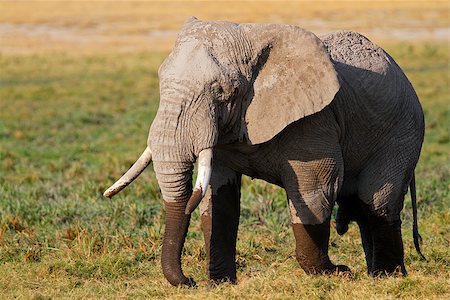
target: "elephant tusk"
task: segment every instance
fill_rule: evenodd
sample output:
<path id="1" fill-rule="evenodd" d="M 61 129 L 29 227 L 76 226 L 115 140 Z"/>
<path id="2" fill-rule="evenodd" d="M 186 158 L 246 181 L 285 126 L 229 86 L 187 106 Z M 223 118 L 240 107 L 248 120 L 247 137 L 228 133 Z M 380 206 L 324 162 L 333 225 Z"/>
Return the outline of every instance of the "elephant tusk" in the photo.
<path id="1" fill-rule="evenodd" d="M 130 184 L 133 180 L 137 178 L 150 163 L 152 159 L 152 154 L 151 149 L 147 147 L 138 159 L 126 173 L 110 187 L 103 193 L 103 196 L 110 198 L 119 192 L 124 188 Z"/>
<path id="2" fill-rule="evenodd" d="M 195 209 L 197 207 L 204 196 L 208 187 L 211 178 L 212 170 L 212 164 L 213 152 L 212 148 L 202 150 L 199 154 L 198 159 L 198 170 L 197 179 L 191 196 L 187 203 L 185 210 L 185 215 L 190 215 Z"/>

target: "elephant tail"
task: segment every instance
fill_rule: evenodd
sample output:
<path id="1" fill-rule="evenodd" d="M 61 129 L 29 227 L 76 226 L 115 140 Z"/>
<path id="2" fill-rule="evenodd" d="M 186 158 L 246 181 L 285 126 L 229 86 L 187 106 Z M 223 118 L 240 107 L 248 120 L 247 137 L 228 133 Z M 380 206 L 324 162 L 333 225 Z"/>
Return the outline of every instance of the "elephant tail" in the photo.
<path id="1" fill-rule="evenodd" d="M 103 196 L 110 198 L 119 192 L 128 185 L 142 173 L 145 168 L 149 165 L 152 160 L 152 154 L 151 150 L 147 147 L 136 162 L 132 166 L 125 174 L 110 187 L 104 192 Z"/>
<path id="2" fill-rule="evenodd" d="M 417 217 L 417 205 L 416 188 L 415 179 L 415 175 L 414 172 L 410 183 L 410 189 L 412 205 L 413 215 L 413 235 L 414 245 L 416 250 L 421 257 L 422 259 L 426 260 L 425 256 L 422 253 L 420 249 L 420 243 L 422 242 L 422 238 L 420 234 L 419 233 Z"/>

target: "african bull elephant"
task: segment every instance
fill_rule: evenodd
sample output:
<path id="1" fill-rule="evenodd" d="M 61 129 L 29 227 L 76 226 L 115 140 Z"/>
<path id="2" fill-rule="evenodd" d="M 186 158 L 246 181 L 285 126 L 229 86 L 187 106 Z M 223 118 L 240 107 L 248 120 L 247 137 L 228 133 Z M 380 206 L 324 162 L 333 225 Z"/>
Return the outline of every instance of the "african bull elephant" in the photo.
<path id="1" fill-rule="evenodd" d="M 159 69 L 160 87 L 160 106 L 150 129 L 147 148 L 130 170 L 103 194 L 111 197 L 135 179 L 152 160 L 165 205 L 166 221 L 161 260 L 164 275 L 172 285 L 193 284 L 183 273 L 181 267 L 181 254 L 192 211 L 200 204 L 210 280 L 236 282 L 235 256 L 240 204 L 240 185 L 242 173 L 278 185 L 286 190 L 296 243 L 296 257 L 301 267 L 308 273 L 330 273 L 349 272 L 348 266 L 332 264 L 328 255 L 331 213 L 335 202 L 339 204 L 337 219 L 337 233 L 344 234 L 350 220 L 356 220 L 360 229 L 369 274 L 405 272 L 400 214 L 408 187 L 412 190 L 415 225 L 413 229 L 416 248 L 419 252 L 414 180 L 414 170 L 418 160 L 424 135 L 424 117 L 416 93 L 401 69 L 387 53 L 360 34 L 350 31 L 335 32 L 319 38 L 312 33 L 295 26 L 267 24 L 238 24 L 226 22 L 207 22 L 192 18 L 187 21 L 179 34 L 173 50 Z M 192 187 L 193 167 L 197 158 L 199 166 L 196 184 Z"/>

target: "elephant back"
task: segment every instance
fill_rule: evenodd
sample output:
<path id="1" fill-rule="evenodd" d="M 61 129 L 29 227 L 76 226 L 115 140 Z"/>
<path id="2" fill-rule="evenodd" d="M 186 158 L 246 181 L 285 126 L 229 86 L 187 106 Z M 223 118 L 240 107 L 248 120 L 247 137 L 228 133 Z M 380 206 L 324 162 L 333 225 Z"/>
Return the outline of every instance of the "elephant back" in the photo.
<path id="1" fill-rule="evenodd" d="M 387 116 L 391 115 L 396 119 L 395 113 L 401 109 L 417 113 L 419 117 L 421 111 L 419 102 L 416 94 L 411 84 L 404 73 L 391 56 L 381 48 L 359 33 L 351 31 L 337 31 L 321 37 L 321 38 L 327 49 L 338 73 L 341 81 L 345 81 L 349 85 L 358 97 L 354 100 L 361 102 L 358 104 L 366 106 L 369 112 L 374 114 Z"/>
<path id="2" fill-rule="evenodd" d="M 357 176 L 368 159 L 378 153 L 384 152 L 395 144 L 401 144 L 400 148 L 408 146 L 414 148 L 414 153 L 419 153 L 423 141 L 424 131 L 424 118 L 422 109 L 417 96 L 410 82 L 391 56 L 378 46 L 359 33 L 348 31 L 339 31 L 321 37 L 329 53 L 339 77 L 341 88 L 332 103 L 331 108 L 338 117 L 344 137 L 343 153 L 346 164 L 346 176 Z"/>
<path id="3" fill-rule="evenodd" d="M 390 130 L 399 121 L 408 119 L 407 123 L 414 128 L 416 132 L 422 132 L 424 127 L 423 112 L 419 100 L 411 84 L 404 73 L 391 56 L 381 48 L 359 33 L 351 31 L 338 31 L 326 35 L 321 38 L 330 55 L 342 85 L 352 90 L 352 97 L 345 104 L 348 110 L 354 109 L 364 116 L 364 120 L 375 124 L 383 122 L 377 126 L 380 131 Z"/>

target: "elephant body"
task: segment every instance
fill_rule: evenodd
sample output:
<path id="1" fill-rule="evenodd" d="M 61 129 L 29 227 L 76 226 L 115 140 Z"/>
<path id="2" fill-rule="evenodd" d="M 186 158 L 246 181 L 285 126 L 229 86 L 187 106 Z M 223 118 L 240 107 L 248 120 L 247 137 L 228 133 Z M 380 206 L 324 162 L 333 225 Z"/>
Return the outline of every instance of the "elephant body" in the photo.
<path id="1" fill-rule="evenodd" d="M 419 156 L 424 134 L 423 112 L 415 92 L 404 74 L 392 58 L 381 49 L 356 32 L 343 31 L 330 34 L 322 38 L 332 58 L 335 67 L 341 81 L 341 88 L 329 106 L 312 115 L 294 122 L 268 142 L 253 146 L 243 144 L 221 145 L 219 138 L 216 158 L 229 167 L 253 178 L 258 178 L 280 186 L 293 192 L 304 189 L 303 194 L 321 191 L 330 199 L 331 207 L 336 197 L 342 199 L 357 197 L 380 215 L 394 220 L 402 208 L 402 201 L 393 201 L 383 196 L 388 193 L 397 193 L 394 198 L 406 193 Z M 354 62 L 354 52 L 342 53 L 341 49 L 352 49 L 360 55 L 368 56 Z M 314 217 L 305 215 L 303 223 L 314 224 Z M 378 182 L 374 182 L 374 175 L 383 173 Z M 323 208 L 321 201 L 312 201 L 311 206 L 318 204 Z M 309 178 L 313 178 L 318 182 L 310 182 Z M 324 175 L 318 171 L 325 168 Z M 323 222 L 324 218 L 319 218 L 318 222 Z M 311 208 L 305 214 L 312 213 Z"/>
<path id="2" fill-rule="evenodd" d="M 257 146 L 235 145 L 218 146 L 216 159 L 229 169 L 216 185 L 214 179 L 211 184 L 214 192 L 208 195 L 209 205 L 202 206 L 202 215 L 210 214 L 214 197 L 220 197 L 220 188 L 238 189 L 236 175 L 231 170 L 275 184 L 286 189 L 293 224 L 321 224 L 328 220 L 336 199 L 340 206 L 339 214 L 349 213 L 358 220 L 365 249 L 369 274 L 380 269 L 373 261 L 373 239 L 378 238 L 382 244 L 388 244 L 385 229 L 376 237 L 368 228 L 384 224 L 395 228 L 391 235 L 397 235 L 397 245 L 391 245 L 398 254 L 395 260 L 390 262 L 383 258 L 385 264 L 393 264 L 388 269 L 392 272 L 398 265 L 404 270 L 402 249 L 395 249 L 401 243 L 400 230 L 400 212 L 403 207 L 403 201 L 419 157 L 424 134 L 423 112 L 412 86 L 394 60 L 381 49 L 358 33 L 341 31 L 322 37 L 341 80 L 341 88 L 330 105 L 319 112 L 291 124 L 270 141 Z M 341 220 L 345 223 L 340 225 L 338 220 L 338 226 L 346 226 L 350 220 Z M 355 55 L 364 56 L 364 59 L 354 60 Z"/>
<path id="3" fill-rule="evenodd" d="M 166 277 L 173 285 L 193 283 L 181 271 L 180 258 L 190 214 L 204 195 L 200 205 L 210 279 L 217 282 L 224 280 L 236 281 L 235 255 L 239 216 L 241 176 L 246 175 L 278 185 L 286 190 L 296 244 L 296 256 L 302 268 L 308 273 L 349 273 L 347 266 L 333 264 L 328 257 L 328 246 L 331 212 L 336 201 L 339 205 L 336 221 L 338 234 L 345 234 L 349 221 L 356 220 L 359 226 L 369 273 L 374 275 L 399 271 L 405 274 L 400 214 L 408 187 L 414 184 L 414 170 L 418 160 L 424 135 L 423 113 L 414 89 L 400 68 L 386 52 L 358 33 L 347 31 L 335 32 L 319 38 L 295 26 L 242 24 L 222 22 L 204 22 L 193 19 L 188 21 L 178 39 L 175 49 L 160 69 L 161 89 L 161 104 L 149 135 L 148 149 L 153 153 L 154 165 L 165 201 L 167 217 L 162 257 L 163 270 Z M 212 171 L 204 173 L 199 166 L 199 178 L 192 193 L 192 166 L 197 156 L 207 165 L 210 158 L 202 160 L 202 152 L 209 148 L 212 154 Z M 177 102 L 177 92 L 188 95 Z M 123 187 L 137 176 L 136 172 L 130 180 L 120 183 Z"/>

